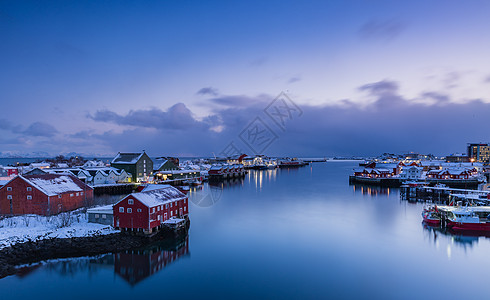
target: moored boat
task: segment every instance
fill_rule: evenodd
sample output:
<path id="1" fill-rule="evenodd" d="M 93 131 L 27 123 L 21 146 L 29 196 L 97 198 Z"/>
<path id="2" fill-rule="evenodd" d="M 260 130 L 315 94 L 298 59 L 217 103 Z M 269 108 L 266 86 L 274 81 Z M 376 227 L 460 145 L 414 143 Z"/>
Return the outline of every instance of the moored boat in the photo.
<path id="1" fill-rule="evenodd" d="M 454 231 L 481 231 L 490 232 L 490 207 L 486 206 L 478 206 L 474 207 L 461 207 L 451 211 L 447 219 L 447 227 Z"/>
<path id="2" fill-rule="evenodd" d="M 441 224 L 441 214 L 436 205 L 432 207 L 429 207 L 424 209 L 422 213 L 423 221 L 425 223 L 428 225 L 433 226 L 440 226 Z"/>

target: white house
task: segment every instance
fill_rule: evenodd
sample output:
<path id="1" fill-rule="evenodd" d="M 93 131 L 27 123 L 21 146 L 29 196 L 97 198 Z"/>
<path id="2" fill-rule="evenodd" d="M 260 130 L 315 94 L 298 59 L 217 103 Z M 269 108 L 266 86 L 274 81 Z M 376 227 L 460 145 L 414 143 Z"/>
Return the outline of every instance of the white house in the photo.
<path id="1" fill-rule="evenodd" d="M 422 178 L 423 171 L 423 167 L 412 166 L 408 166 L 403 168 L 401 173 L 400 174 L 400 178 L 405 179 L 409 179 L 411 180 L 418 179 Z"/>

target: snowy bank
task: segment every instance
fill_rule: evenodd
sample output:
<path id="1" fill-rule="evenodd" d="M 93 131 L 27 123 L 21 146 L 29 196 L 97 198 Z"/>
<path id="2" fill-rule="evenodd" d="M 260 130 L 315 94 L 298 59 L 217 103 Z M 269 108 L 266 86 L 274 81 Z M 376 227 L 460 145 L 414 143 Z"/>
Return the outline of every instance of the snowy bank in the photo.
<path id="1" fill-rule="evenodd" d="M 45 216 L 31 215 L 8 217 L 0 220 L 0 249 L 20 243 L 31 241 L 35 242 L 46 239 L 59 238 L 88 237 L 111 234 L 119 232 L 111 226 L 93 223 L 89 223 L 86 214 L 79 211 L 64 213 L 54 216 Z"/>

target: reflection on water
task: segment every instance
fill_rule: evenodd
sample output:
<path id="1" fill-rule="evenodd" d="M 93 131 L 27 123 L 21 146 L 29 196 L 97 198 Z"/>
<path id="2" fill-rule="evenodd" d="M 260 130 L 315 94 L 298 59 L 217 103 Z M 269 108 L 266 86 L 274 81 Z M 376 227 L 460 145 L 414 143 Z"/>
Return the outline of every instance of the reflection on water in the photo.
<path id="1" fill-rule="evenodd" d="M 187 236 L 177 244 L 170 246 L 167 244 L 155 244 L 149 247 L 137 250 L 131 250 L 114 254 L 114 272 L 131 285 L 134 285 L 162 270 L 170 264 L 183 257 L 189 255 L 189 245 L 188 236 Z"/>
<path id="2" fill-rule="evenodd" d="M 383 187 L 381 186 L 375 186 L 356 183 L 350 183 L 355 193 L 360 193 L 364 195 L 374 196 L 381 195 L 385 195 L 389 196 L 393 194 L 398 196 L 399 190 L 398 188 Z"/>
<path id="3" fill-rule="evenodd" d="M 173 241 L 162 241 L 154 243 L 144 248 L 131 250 L 113 254 L 107 254 L 91 257 L 84 257 L 55 260 L 22 267 L 18 269 L 16 276 L 20 278 L 26 277 L 41 269 L 58 274 L 64 277 L 74 277 L 77 273 L 88 272 L 94 274 L 103 269 L 113 269 L 115 274 L 119 275 L 123 279 L 132 286 L 136 285 L 145 279 L 161 271 L 169 265 L 182 258 L 190 255 L 189 250 L 189 235 Z"/>

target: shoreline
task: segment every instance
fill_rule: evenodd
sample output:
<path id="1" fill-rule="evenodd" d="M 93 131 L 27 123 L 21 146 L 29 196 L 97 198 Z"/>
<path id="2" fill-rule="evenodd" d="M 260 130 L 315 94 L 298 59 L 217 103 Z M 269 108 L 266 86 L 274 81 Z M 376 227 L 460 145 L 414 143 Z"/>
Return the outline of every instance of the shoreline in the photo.
<path id="1" fill-rule="evenodd" d="M 13 245 L 0 250 L 0 279 L 17 273 L 17 266 L 39 262 L 51 259 L 91 256 L 100 254 L 111 253 L 115 253 L 145 246 L 157 241 L 175 239 L 187 234 L 191 221 L 187 221 L 185 227 L 175 231 L 170 229 L 162 230 L 157 234 L 152 236 L 146 236 L 132 235 L 124 233 L 116 233 L 105 235 L 86 237 L 56 238 L 46 239 L 34 242 L 30 241 Z"/>

